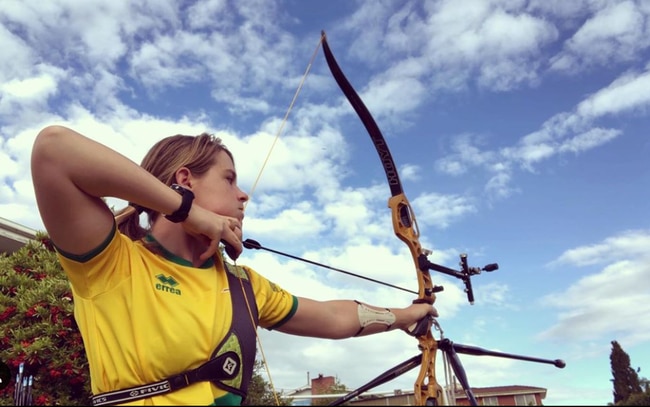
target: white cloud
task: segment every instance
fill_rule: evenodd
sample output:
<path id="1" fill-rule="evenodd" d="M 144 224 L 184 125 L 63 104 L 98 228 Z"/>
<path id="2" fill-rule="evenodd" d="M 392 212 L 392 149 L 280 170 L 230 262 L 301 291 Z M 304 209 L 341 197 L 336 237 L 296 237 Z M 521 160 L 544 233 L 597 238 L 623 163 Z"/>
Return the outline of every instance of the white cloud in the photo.
<path id="1" fill-rule="evenodd" d="M 537 64 L 534 59 L 544 47 L 556 39 L 558 35 L 557 29 L 548 21 L 517 9 L 517 3 L 472 1 L 460 8 L 452 1 L 442 1 L 432 7 L 428 23 L 430 31 L 427 36 L 430 40 L 426 52 L 432 66 L 444 69 L 435 84 L 442 87 L 453 86 L 470 79 L 473 74 L 477 74 L 477 83 L 485 88 L 497 90 L 509 90 L 521 84 L 537 80 Z"/>
<path id="2" fill-rule="evenodd" d="M 1 85 L 0 87 L 0 91 L 6 95 L 21 99 L 29 99 L 37 97 L 42 98 L 46 98 L 56 91 L 56 83 L 51 76 L 42 75 L 41 76 L 18 80 L 12 80 Z"/>
<path id="3" fill-rule="evenodd" d="M 563 142 L 559 147 L 558 152 L 567 152 L 580 153 L 580 152 L 592 149 L 608 142 L 621 135 L 622 131 L 618 130 L 595 128 L 583 133 L 579 134 Z"/>
<path id="4" fill-rule="evenodd" d="M 582 266 L 601 264 L 622 259 L 633 258 L 646 255 L 650 246 L 650 231 L 644 230 L 630 230 L 617 235 L 606 238 L 601 242 L 596 244 L 574 248 L 566 251 L 551 263 L 552 265 L 571 264 Z"/>
<path id="5" fill-rule="evenodd" d="M 613 337 L 632 344 L 650 340 L 650 324 L 646 317 L 650 311 L 650 283 L 646 277 L 650 269 L 647 255 L 637 259 L 618 261 L 607 266 L 599 273 L 582 278 L 564 291 L 548 295 L 543 298 L 544 304 L 561 310 L 556 324 L 540 334 L 541 338 L 584 340 L 598 338 L 609 341 Z"/>
<path id="6" fill-rule="evenodd" d="M 400 177 L 402 181 L 416 181 L 420 179 L 420 174 L 421 170 L 419 166 L 412 164 L 404 164 L 399 170 Z"/>
<path id="7" fill-rule="evenodd" d="M 563 51 L 551 61 L 552 69 L 573 72 L 588 69 L 595 65 L 611 65 L 635 59 L 637 54 L 650 46 L 647 24 L 650 14 L 634 1 L 624 1 L 611 4 L 603 2 L 603 8 L 584 23 L 566 43 Z"/>
<path id="8" fill-rule="evenodd" d="M 448 227 L 455 221 L 468 214 L 474 213 L 478 210 L 471 202 L 469 198 L 457 195 L 445 195 L 433 193 L 419 195 L 412 202 L 418 221 L 423 225 L 430 225 L 439 228 L 444 229 Z"/>
<path id="9" fill-rule="evenodd" d="M 582 277 L 566 289 L 544 296 L 541 301 L 547 306 L 557 308 L 561 310 L 556 324 L 539 335 L 543 338 L 572 338 L 583 340 L 588 338 L 619 339 L 633 345 L 650 339 L 650 327 L 645 316 L 650 312 L 650 281 L 646 277 L 650 271 L 650 259 L 647 248 L 650 247 L 650 232 L 646 230 L 631 230 L 605 239 L 601 242 L 568 250 L 549 264 L 555 270 L 568 265 L 575 265 L 581 267 L 603 265 L 601 271 Z"/>
<path id="10" fill-rule="evenodd" d="M 586 99 L 578 105 L 576 110 L 578 114 L 587 118 L 591 118 L 628 112 L 632 112 L 639 109 L 646 110 L 650 104 L 650 70 L 639 74 L 630 73 L 622 75 L 605 88 L 600 90 Z"/>

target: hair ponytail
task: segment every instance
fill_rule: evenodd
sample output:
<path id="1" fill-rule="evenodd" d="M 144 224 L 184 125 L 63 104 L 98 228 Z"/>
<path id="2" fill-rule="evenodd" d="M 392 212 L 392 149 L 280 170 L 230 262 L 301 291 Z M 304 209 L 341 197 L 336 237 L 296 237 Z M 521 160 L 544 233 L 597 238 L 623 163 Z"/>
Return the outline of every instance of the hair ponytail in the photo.
<path id="1" fill-rule="evenodd" d="M 130 203 L 128 206 L 119 211 L 115 215 L 115 219 L 119 231 L 128 236 L 134 241 L 141 239 L 147 235 L 148 231 L 140 225 L 140 219 L 139 215 L 142 208 Z"/>

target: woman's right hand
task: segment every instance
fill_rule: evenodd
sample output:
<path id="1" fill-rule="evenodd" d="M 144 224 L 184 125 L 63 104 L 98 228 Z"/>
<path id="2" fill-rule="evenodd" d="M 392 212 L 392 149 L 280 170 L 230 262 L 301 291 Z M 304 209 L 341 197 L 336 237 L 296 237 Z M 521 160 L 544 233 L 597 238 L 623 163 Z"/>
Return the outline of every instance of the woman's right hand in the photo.
<path id="1" fill-rule="evenodd" d="M 239 219 L 232 217 L 220 215 L 214 213 L 194 204 L 191 209 L 186 220 L 181 223 L 185 232 L 196 238 L 202 243 L 205 249 L 200 255 L 200 259 L 204 261 L 213 256 L 219 249 L 219 244 L 222 243 L 226 246 L 226 252 L 233 261 L 237 259 L 243 250 L 242 237 L 242 223 Z"/>

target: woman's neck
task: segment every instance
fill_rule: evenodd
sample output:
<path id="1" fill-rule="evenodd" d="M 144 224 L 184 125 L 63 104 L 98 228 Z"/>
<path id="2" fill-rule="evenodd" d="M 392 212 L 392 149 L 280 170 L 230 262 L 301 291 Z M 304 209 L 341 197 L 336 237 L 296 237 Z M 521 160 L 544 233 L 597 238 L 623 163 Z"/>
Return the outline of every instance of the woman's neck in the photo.
<path id="1" fill-rule="evenodd" d="M 200 267 L 205 261 L 200 259 L 200 255 L 206 250 L 207 246 L 198 239 L 186 233 L 180 224 L 171 223 L 163 220 L 158 220 L 152 226 L 150 234 L 156 239 L 156 241 L 168 251 L 181 258 L 186 260 L 196 267 Z"/>

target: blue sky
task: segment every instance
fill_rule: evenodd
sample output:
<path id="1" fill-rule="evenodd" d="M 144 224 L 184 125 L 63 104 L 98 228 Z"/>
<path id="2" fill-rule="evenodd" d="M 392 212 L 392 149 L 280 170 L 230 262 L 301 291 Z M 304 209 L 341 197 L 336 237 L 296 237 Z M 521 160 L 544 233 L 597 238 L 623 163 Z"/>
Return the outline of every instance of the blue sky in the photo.
<path id="1" fill-rule="evenodd" d="M 382 129 L 419 224 L 423 247 L 433 250 L 428 260 L 456 270 L 460 253 L 467 253 L 471 267 L 497 262 L 500 270 L 473 277 L 476 304 L 468 304 L 461 282 L 432 271 L 434 283 L 445 286 L 435 302 L 444 335 L 454 342 L 514 354 L 567 361 L 566 368 L 509 359 L 460 355 L 472 386 L 528 385 L 548 388 L 545 405 L 605 404 L 613 400 L 609 357 L 612 339 L 618 341 L 645 378 L 650 364 L 650 249 L 650 109 L 650 4 L 644 1 L 575 0 L 306 2 L 300 1 L 144 1 L 134 2 L 54 0 L 40 3 L 4 0 L 0 14 L 0 216 L 35 229 L 41 229 L 28 168 L 31 145 L 38 130 L 49 124 L 65 124 L 139 162 L 152 143 L 167 135 L 210 132 L 220 136 L 235 155 L 242 189 L 250 191 L 270 150 L 274 146 L 247 208 L 244 235 L 268 247 L 405 287 L 418 287 L 408 248 L 393 235 L 387 201 L 390 195 L 381 164 L 363 126 L 331 77 L 320 47 L 286 123 L 281 123 L 325 29 L 333 53 Z M 370 337 L 331 341 L 260 332 L 274 387 L 281 391 L 299 387 L 320 373 L 335 376 L 352 389 L 417 353 L 416 340 L 399 331 Z M 261 251 L 245 251 L 240 260 L 297 295 L 320 299 L 347 298 L 398 308 L 412 302 L 413 295 Z M 412 389 L 415 370 L 375 390 Z"/>

